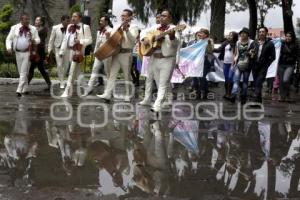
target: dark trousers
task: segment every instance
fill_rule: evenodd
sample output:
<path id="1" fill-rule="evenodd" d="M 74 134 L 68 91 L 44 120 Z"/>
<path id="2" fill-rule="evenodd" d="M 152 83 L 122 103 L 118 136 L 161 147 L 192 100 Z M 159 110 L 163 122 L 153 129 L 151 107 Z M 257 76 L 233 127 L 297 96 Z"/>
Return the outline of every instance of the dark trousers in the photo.
<path id="1" fill-rule="evenodd" d="M 131 70 L 131 74 L 133 82 L 136 86 L 139 86 L 139 82 L 140 74 L 139 70 L 137 68 L 137 57 L 135 56 L 133 56 L 133 60 Z"/>
<path id="2" fill-rule="evenodd" d="M 280 82 L 280 93 L 281 97 L 288 97 L 289 95 L 289 91 L 291 79 L 294 71 L 294 66 L 292 65 L 280 65 L 278 69 L 279 78 Z"/>
<path id="3" fill-rule="evenodd" d="M 262 92 L 263 84 L 266 79 L 267 71 L 268 68 L 260 68 L 258 67 L 251 72 L 253 72 L 254 84 L 255 92 L 254 90 L 255 96 L 255 101 L 258 102 L 262 103 Z"/>
<path id="4" fill-rule="evenodd" d="M 29 70 L 28 79 L 28 83 L 29 85 L 34 75 L 34 71 L 36 67 L 37 67 L 43 77 L 45 81 L 50 87 L 51 83 L 49 75 L 45 69 L 44 65 L 44 61 L 46 56 L 44 49 L 39 49 L 38 52 L 40 56 L 40 61 L 36 63 L 31 63 L 30 69 Z"/>
<path id="5" fill-rule="evenodd" d="M 208 82 L 206 78 L 206 77 L 209 72 L 210 67 L 205 65 L 204 66 L 203 73 L 203 77 L 194 77 L 193 80 L 193 87 L 196 91 L 197 92 L 197 96 L 200 97 L 202 92 L 203 97 L 204 95 L 205 97 L 208 93 Z"/>

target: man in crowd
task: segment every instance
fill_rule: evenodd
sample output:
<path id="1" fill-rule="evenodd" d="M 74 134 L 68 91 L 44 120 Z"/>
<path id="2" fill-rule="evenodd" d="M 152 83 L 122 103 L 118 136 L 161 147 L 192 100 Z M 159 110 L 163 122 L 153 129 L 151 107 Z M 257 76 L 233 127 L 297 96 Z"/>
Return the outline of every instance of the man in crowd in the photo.
<path id="1" fill-rule="evenodd" d="M 275 60 L 276 56 L 274 44 L 272 43 L 271 39 L 267 38 L 268 30 L 266 27 L 261 27 L 259 30 L 258 40 L 254 42 L 255 48 L 255 63 L 252 70 L 254 81 L 255 93 L 254 97 L 254 101 L 258 103 L 262 103 L 262 90 L 263 84 L 266 78 L 268 68 L 272 63 Z"/>
<path id="2" fill-rule="evenodd" d="M 135 45 L 135 43 L 139 33 L 137 25 L 131 24 L 131 22 L 133 18 L 133 12 L 128 9 L 123 10 L 121 17 L 122 22 L 122 26 L 117 26 L 117 28 L 121 27 L 123 33 L 123 37 L 121 43 L 121 48 L 118 54 L 113 56 L 112 59 L 112 64 L 106 87 L 104 93 L 101 95 L 96 95 L 107 102 L 111 100 L 112 93 L 115 86 L 116 78 L 121 67 L 122 69 L 124 77 L 124 78 L 127 84 L 126 85 L 126 96 L 124 100 L 126 101 L 130 101 L 128 84 L 130 80 L 130 68 L 132 60 L 131 61 L 132 55 L 132 50 Z"/>
<path id="3" fill-rule="evenodd" d="M 60 97 L 65 98 L 71 96 L 72 89 L 74 81 L 78 76 L 80 72 L 80 61 L 72 59 L 75 57 L 73 57 L 76 53 L 81 53 L 79 54 L 84 55 L 85 49 L 85 47 L 91 44 L 92 42 L 92 38 L 91 33 L 90 26 L 82 23 L 82 17 L 81 13 L 77 12 L 75 12 L 72 16 L 72 24 L 68 25 L 67 32 L 62 43 L 59 54 L 61 58 L 63 57 L 68 49 L 71 51 L 72 60 L 67 83 L 64 93 Z M 74 48 L 76 44 L 77 46 L 82 45 L 82 48 L 77 52 L 76 52 Z"/>
<path id="4" fill-rule="evenodd" d="M 40 40 L 37 29 L 33 26 L 29 24 L 30 20 L 28 13 L 22 13 L 20 19 L 20 23 L 17 24 L 11 27 L 10 31 L 6 39 L 6 50 L 11 54 L 14 50 L 16 54 L 17 67 L 20 76 L 19 79 L 19 84 L 16 92 L 18 97 L 22 97 L 22 94 L 26 93 L 26 88 L 28 85 L 28 74 L 30 63 L 30 54 L 29 50 L 31 43 L 39 44 Z"/>
<path id="5" fill-rule="evenodd" d="M 58 76 L 60 83 L 60 88 L 63 89 L 65 88 L 64 79 L 65 75 L 69 67 L 70 61 L 70 52 L 67 48 L 66 50 L 63 56 L 64 57 L 60 57 L 59 52 L 64 38 L 66 34 L 67 28 L 70 22 L 70 17 L 64 14 L 61 18 L 61 23 L 52 27 L 52 29 L 49 41 L 48 48 L 48 54 L 49 54 L 54 51 L 55 52 L 55 56 L 57 67 Z"/>

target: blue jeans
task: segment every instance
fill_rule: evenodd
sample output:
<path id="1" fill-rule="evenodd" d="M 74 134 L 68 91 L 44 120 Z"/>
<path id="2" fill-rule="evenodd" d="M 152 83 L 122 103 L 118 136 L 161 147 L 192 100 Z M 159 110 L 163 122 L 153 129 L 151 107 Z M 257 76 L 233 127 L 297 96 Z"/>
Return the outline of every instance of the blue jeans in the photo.
<path id="1" fill-rule="evenodd" d="M 233 95 L 237 95 L 239 91 L 239 86 L 241 78 L 241 76 L 243 76 L 242 89 L 241 95 L 243 96 L 247 96 L 248 83 L 249 79 L 250 72 L 249 70 L 243 71 L 242 71 L 237 68 L 236 68 L 233 80 L 234 80 L 234 84 L 233 86 L 232 93 Z"/>
<path id="2" fill-rule="evenodd" d="M 233 79 L 234 73 L 231 69 L 232 64 L 230 64 L 224 63 L 224 67 L 223 71 L 224 71 L 225 82 L 233 82 Z"/>

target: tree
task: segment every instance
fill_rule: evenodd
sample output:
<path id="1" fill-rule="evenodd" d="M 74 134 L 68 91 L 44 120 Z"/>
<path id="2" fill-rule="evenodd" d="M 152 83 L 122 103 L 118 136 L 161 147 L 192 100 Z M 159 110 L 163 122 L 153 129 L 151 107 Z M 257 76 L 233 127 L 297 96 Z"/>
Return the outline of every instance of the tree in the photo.
<path id="1" fill-rule="evenodd" d="M 154 15 L 155 12 L 164 8 L 169 8 L 173 13 L 173 19 L 175 24 L 176 24 L 181 20 L 187 22 L 191 25 L 195 24 L 197 19 L 200 17 L 201 13 L 204 9 L 205 4 L 205 0 L 191 0 L 187 1 L 179 0 L 147 0 L 143 1 L 139 0 L 128 0 L 129 5 L 133 8 L 136 15 L 143 23 L 148 23 L 149 17 Z"/>
<path id="2" fill-rule="evenodd" d="M 211 37 L 215 39 L 215 40 L 219 42 L 220 41 L 224 38 L 225 23 L 226 5 L 226 1 L 224 1 L 212 0 L 211 5 L 211 19 L 210 21 L 211 25 L 210 27 Z"/>
<path id="3" fill-rule="evenodd" d="M 258 22 L 257 12 L 256 1 L 254 0 L 247 0 L 247 2 L 249 6 L 249 13 L 250 17 L 249 22 L 250 38 L 253 39 L 255 39 L 256 35 L 256 31 Z"/>
<path id="4" fill-rule="evenodd" d="M 3 7 L 0 11 L 0 63 L 6 60 L 9 57 L 6 55 L 4 55 L 6 49 L 5 46 L 5 40 L 7 35 L 8 35 L 11 25 L 12 27 L 12 21 L 11 23 L 10 18 L 12 15 L 13 11 L 13 7 L 11 4 L 7 4 L 3 6 Z"/>
<path id="5" fill-rule="evenodd" d="M 295 33 L 293 22 L 293 13 L 292 8 L 293 4 L 293 0 L 282 0 L 282 11 L 283 15 L 284 29 L 285 32 L 291 32 Z"/>

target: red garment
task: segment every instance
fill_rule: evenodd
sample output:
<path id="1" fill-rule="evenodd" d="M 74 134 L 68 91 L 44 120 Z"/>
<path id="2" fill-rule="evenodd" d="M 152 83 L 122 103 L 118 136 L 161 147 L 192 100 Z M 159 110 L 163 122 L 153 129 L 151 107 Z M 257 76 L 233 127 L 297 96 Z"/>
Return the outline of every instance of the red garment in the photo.
<path id="1" fill-rule="evenodd" d="M 158 29 L 158 30 L 163 32 L 167 31 L 170 27 L 169 25 L 161 25 Z M 175 38 L 175 33 L 171 34 L 169 34 L 170 40 L 174 40 Z"/>
<path id="2" fill-rule="evenodd" d="M 27 26 L 24 26 L 20 27 L 19 35 L 20 34 L 21 35 L 25 34 L 25 35 L 30 32 L 30 28 Z"/>
<path id="3" fill-rule="evenodd" d="M 100 34 L 104 34 L 107 30 L 104 28 L 100 28 L 99 30 Z"/>
<path id="4" fill-rule="evenodd" d="M 77 30 L 81 29 L 79 28 L 81 27 L 75 24 L 74 24 L 70 26 L 68 30 L 69 33 L 73 33 L 73 35 L 76 31 Z"/>

